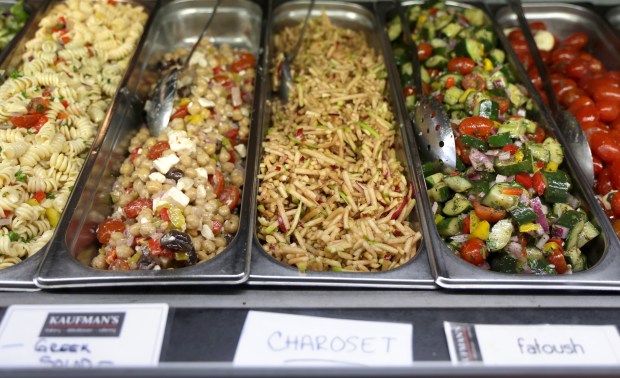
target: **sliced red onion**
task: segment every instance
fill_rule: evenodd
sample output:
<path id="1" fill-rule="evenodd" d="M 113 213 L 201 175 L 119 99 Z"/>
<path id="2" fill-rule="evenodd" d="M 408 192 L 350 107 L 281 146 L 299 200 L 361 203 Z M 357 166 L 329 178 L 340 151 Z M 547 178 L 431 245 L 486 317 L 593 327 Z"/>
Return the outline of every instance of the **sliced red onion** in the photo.
<path id="1" fill-rule="evenodd" d="M 537 248 L 542 249 L 543 249 L 544 245 L 547 243 L 550 238 L 550 236 L 546 234 L 545 234 L 540 237 L 540 238 L 535 244 Z"/>
<path id="2" fill-rule="evenodd" d="M 544 214 L 539 216 L 537 220 L 537 221 L 542 227 L 545 233 L 548 233 L 549 231 L 549 224 L 548 224 L 546 216 Z"/>
<path id="3" fill-rule="evenodd" d="M 125 228 L 124 234 L 126 242 L 126 245 L 130 247 L 133 245 L 134 241 L 134 236 L 130 233 L 128 228 Z"/>
<path id="4" fill-rule="evenodd" d="M 568 193 L 567 202 L 573 209 L 576 209 L 580 207 L 580 203 L 581 201 L 576 197 Z"/>
<path id="5" fill-rule="evenodd" d="M 522 246 L 520 243 L 516 242 L 511 242 L 507 245 L 506 250 L 516 258 L 518 259 L 522 258 Z"/>
<path id="6" fill-rule="evenodd" d="M 451 236 L 451 241 L 452 240 L 458 243 L 463 243 L 467 241 L 469 236 L 468 234 L 459 234 L 461 235 L 456 235 L 452 237 Z"/>
<path id="7" fill-rule="evenodd" d="M 528 138 L 524 135 L 520 135 L 519 137 L 520 141 L 524 143 L 528 141 Z"/>
<path id="8" fill-rule="evenodd" d="M 524 205 L 529 206 L 530 202 L 530 200 L 528 196 L 523 192 L 520 197 L 519 200 L 520 203 Z"/>
<path id="9" fill-rule="evenodd" d="M 476 173 L 471 173 L 467 175 L 468 179 L 473 180 L 475 181 L 480 179 L 481 178 L 480 174 Z"/>
<path id="10" fill-rule="evenodd" d="M 499 123 L 503 123 L 507 120 L 506 119 L 502 117 L 498 117 L 497 120 Z"/>
<path id="11" fill-rule="evenodd" d="M 569 229 L 567 227 L 555 224 L 552 228 L 551 234 L 553 237 L 557 237 L 561 239 L 566 239 L 569 233 Z"/>
<path id="12" fill-rule="evenodd" d="M 534 197 L 530 202 L 531 206 L 535 213 L 539 216 L 544 216 L 544 214 L 542 208 L 543 205 L 542 204 L 539 197 Z"/>
<path id="13" fill-rule="evenodd" d="M 493 172 L 493 162 L 485 154 L 474 148 L 470 149 L 470 159 L 474 170 L 479 171 L 484 171 Z"/>

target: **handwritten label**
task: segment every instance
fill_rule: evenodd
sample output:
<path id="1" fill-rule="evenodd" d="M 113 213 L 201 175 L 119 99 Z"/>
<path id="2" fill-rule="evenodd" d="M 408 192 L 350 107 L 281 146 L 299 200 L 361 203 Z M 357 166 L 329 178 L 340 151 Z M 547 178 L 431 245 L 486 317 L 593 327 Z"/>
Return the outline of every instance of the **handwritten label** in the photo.
<path id="1" fill-rule="evenodd" d="M 0 325 L 0 366 L 23 367 L 27 366 L 60 367 L 153 366 L 158 364 L 166 325 L 168 310 L 168 304 L 145 304 L 141 305 L 123 304 L 111 305 L 70 305 L 48 306 L 22 305 L 9 307 Z"/>
<path id="2" fill-rule="evenodd" d="M 413 325 L 407 324 L 336 319 L 250 311 L 244 325 L 234 360 L 234 364 L 250 366 L 297 365 L 331 366 L 338 365 L 380 366 L 411 365 L 413 356 L 412 347 Z"/>
<path id="3" fill-rule="evenodd" d="M 588 365 L 592 366 L 620 364 L 620 338 L 616 327 L 609 325 L 601 326 L 579 325 L 479 325 L 460 323 L 445 322 L 444 325 L 452 362 L 456 364 L 515 365 Z"/>

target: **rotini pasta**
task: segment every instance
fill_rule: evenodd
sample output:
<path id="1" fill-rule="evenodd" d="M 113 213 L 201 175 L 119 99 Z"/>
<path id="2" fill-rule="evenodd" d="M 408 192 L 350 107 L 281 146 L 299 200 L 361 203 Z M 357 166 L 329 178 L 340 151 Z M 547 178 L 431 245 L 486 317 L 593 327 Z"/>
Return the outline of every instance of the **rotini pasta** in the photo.
<path id="1" fill-rule="evenodd" d="M 142 7 L 119 3 L 113 4 L 105 0 L 68 0 L 54 6 L 40 22 L 34 38 L 27 42 L 21 67 L 10 75 L 0 88 L 0 188 L 0 269 L 8 268 L 40 250 L 51 238 L 84 161 L 85 154 L 92 143 L 98 127 L 105 115 L 143 30 L 147 15 Z"/>

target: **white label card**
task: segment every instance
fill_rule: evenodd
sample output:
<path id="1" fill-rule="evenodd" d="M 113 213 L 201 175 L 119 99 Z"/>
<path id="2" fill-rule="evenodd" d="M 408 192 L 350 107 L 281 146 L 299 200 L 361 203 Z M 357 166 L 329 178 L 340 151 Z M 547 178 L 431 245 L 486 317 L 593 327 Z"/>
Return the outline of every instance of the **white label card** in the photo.
<path id="1" fill-rule="evenodd" d="M 481 363 L 487 365 L 524 365 L 549 366 L 558 365 L 587 366 L 616 365 L 620 364 L 620 338 L 617 328 L 612 325 L 517 325 L 489 325 L 443 322 L 451 358 L 452 364 L 470 364 Z"/>
<path id="2" fill-rule="evenodd" d="M 254 366 L 295 365 L 332 366 L 396 366 L 411 365 L 413 357 L 412 344 L 413 325 L 407 324 L 337 319 L 263 312 L 249 311 L 243 328 L 234 359 L 235 365 Z"/>
<path id="3" fill-rule="evenodd" d="M 167 321 L 168 304 L 111 304 L 106 305 L 18 305 L 9 307 L 0 325 L 0 366 L 25 367 L 77 367 L 154 366 L 158 364 Z"/>

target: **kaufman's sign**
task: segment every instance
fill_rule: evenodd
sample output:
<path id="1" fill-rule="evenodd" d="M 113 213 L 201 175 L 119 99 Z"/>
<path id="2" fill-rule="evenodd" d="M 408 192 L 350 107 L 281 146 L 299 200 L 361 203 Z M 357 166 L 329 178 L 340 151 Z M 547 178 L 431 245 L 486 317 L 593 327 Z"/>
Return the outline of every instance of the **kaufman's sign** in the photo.
<path id="1" fill-rule="evenodd" d="M 42 337 L 79 337 L 83 336 L 94 337 L 119 337 L 125 316 L 125 312 L 115 312 L 113 313 L 49 313 L 45 321 L 39 336 Z"/>

